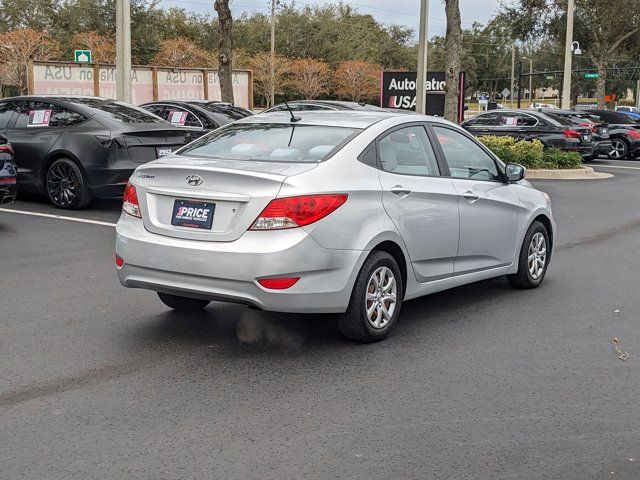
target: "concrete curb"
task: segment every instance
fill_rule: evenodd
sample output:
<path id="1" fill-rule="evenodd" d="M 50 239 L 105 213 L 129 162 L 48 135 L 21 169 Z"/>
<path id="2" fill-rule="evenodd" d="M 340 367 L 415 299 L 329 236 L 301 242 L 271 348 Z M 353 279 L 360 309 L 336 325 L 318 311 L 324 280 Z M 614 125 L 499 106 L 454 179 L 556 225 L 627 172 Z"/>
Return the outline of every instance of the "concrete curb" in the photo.
<path id="1" fill-rule="evenodd" d="M 531 179 L 560 180 L 591 180 L 609 178 L 613 177 L 614 175 L 607 173 L 595 172 L 593 168 L 589 167 L 584 167 L 577 169 L 559 169 L 555 170 L 547 169 L 528 169 L 524 178 Z"/>

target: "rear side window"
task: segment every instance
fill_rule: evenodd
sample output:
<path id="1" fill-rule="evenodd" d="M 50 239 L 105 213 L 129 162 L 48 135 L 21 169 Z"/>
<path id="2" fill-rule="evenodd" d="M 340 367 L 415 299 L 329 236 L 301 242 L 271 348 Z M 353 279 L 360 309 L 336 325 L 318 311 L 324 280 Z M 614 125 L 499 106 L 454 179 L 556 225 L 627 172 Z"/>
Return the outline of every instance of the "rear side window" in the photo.
<path id="1" fill-rule="evenodd" d="M 141 108 L 130 105 L 122 102 L 92 98 L 66 98 L 68 102 L 80 104 L 92 108 L 101 112 L 103 116 L 108 116 L 112 121 L 123 123 L 163 123 L 163 120 L 153 115 Z"/>
<path id="2" fill-rule="evenodd" d="M 216 158 L 279 162 L 300 162 L 309 163 L 322 161 L 327 159 L 352 138 L 359 133 L 359 129 L 354 128 L 312 125 L 280 124 L 231 124 L 197 140 L 181 150 L 178 154 Z"/>
<path id="3" fill-rule="evenodd" d="M 396 130 L 381 138 L 378 143 L 378 148 L 382 169 L 387 172 L 410 175 L 423 176 L 436 176 L 440 174 L 435 154 L 424 127 L 420 126 L 411 126 Z"/>
<path id="4" fill-rule="evenodd" d="M 492 112 L 490 113 L 477 115 L 477 116 L 465 122 L 465 125 L 470 126 L 487 126 L 498 125 L 498 120 L 499 112 Z"/>
<path id="5" fill-rule="evenodd" d="M 6 129 L 14 113 L 15 104 L 11 102 L 2 102 L 0 105 L 0 130 Z"/>

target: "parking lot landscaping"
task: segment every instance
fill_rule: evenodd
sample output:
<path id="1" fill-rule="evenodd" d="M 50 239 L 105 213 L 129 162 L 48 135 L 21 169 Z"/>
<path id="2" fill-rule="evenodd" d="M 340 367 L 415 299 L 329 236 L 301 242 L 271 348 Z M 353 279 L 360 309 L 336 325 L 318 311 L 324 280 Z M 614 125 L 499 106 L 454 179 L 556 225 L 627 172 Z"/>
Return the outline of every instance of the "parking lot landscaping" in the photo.
<path id="1" fill-rule="evenodd" d="M 592 182 L 536 181 L 535 186 L 551 195 L 558 228 L 557 248 L 543 287 L 525 292 L 513 291 L 503 279 L 490 280 L 407 302 L 399 326 L 385 342 L 372 345 L 353 344 L 341 338 L 332 316 L 261 313 L 244 307 L 213 303 L 201 314 L 179 314 L 162 307 L 154 293 L 123 289 L 116 280 L 113 263 L 114 225 L 121 211 L 118 201 L 98 201 L 92 210 L 61 212 L 32 196 L 0 210 L 3 249 L 0 358 L 2 427 L 0 462 L 3 478 L 488 478 L 640 478 L 637 441 L 640 389 L 637 378 L 638 313 L 637 278 L 640 260 L 635 254 L 640 223 L 637 192 L 640 170 L 638 162 L 598 160 L 592 164 L 597 171 L 616 173 L 615 177 Z M 630 358 L 621 361 L 612 342 L 614 336 Z"/>

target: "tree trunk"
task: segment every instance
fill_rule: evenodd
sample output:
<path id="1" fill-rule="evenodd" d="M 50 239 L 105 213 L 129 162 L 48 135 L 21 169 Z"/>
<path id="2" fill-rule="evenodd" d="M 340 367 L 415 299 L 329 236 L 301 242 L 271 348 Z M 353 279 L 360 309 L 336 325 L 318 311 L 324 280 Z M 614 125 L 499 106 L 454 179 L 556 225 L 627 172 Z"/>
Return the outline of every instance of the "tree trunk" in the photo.
<path id="1" fill-rule="evenodd" d="M 221 93 L 221 101 L 234 104 L 232 70 L 232 27 L 233 21 L 229 5 L 229 0 L 216 0 L 214 6 L 215 9 L 218 14 L 219 28 L 219 77 Z"/>
<path id="2" fill-rule="evenodd" d="M 597 66 L 599 75 L 597 79 L 596 97 L 599 109 L 604 108 L 605 104 L 606 87 L 607 65 L 607 60 L 604 56 L 599 59 Z"/>
<path id="3" fill-rule="evenodd" d="M 447 23 L 447 27 L 445 41 L 445 77 L 446 85 L 445 100 L 444 117 L 453 122 L 458 122 L 458 106 L 460 63 L 460 57 L 462 42 L 461 20 L 459 6 L 459 0 L 445 0 L 445 6 Z"/>

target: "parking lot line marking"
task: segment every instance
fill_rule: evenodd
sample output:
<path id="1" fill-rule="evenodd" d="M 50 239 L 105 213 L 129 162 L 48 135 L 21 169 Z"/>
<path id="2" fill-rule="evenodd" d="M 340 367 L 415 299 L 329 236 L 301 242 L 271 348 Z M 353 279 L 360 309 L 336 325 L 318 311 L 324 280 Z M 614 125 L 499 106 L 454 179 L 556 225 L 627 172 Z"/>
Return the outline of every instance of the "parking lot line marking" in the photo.
<path id="1" fill-rule="evenodd" d="M 628 169 L 640 170 L 640 167 L 619 166 L 613 165 L 593 165 L 594 168 L 600 168 L 598 167 L 609 168 Z"/>
<path id="2" fill-rule="evenodd" d="M 116 223 L 112 223 L 95 220 L 80 218 L 58 215 L 50 214 L 28 211 L 18 210 L 12 209 L 0 208 L 0 212 L 6 212 L 18 214 L 34 216 L 57 219 L 93 224 L 105 226 L 115 227 Z"/>

